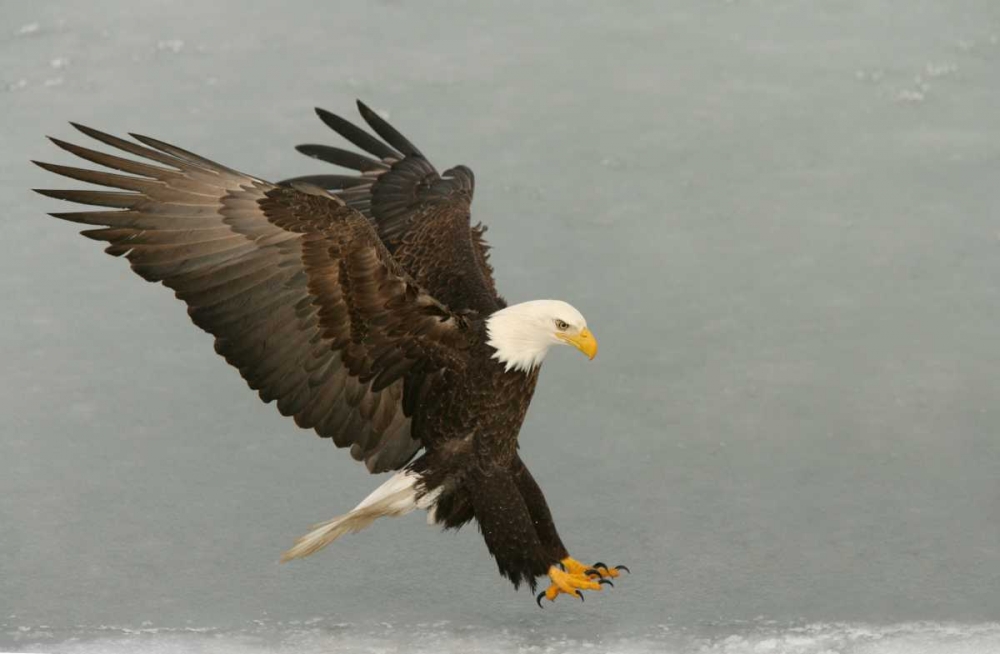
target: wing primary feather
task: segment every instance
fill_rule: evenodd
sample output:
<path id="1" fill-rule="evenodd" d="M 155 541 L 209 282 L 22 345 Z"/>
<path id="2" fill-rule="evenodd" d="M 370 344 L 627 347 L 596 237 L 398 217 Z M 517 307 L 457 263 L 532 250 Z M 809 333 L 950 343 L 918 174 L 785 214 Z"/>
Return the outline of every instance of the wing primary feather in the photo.
<path id="1" fill-rule="evenodd" d="M 388 170 L 389 166 L 383 162 L 372 159 L 358 153 L 330 146 L 315 144 L 305 144 L 296 146 L 296 150 L 308 156 L 328 162 L 343 167 L 364 172 L 375 170 Z"/>
<path id="2" fill-rule="evenodd" d="M 155 181 L 143 178 L 121 175 L 95 170 L 78 168 L 32 160 L 34 164 L 46 170 L 75 180 L 132 191 L 145 192 L 151 189 L 156 185 Z"/>
<path id="3" fill-rule="evenodd" d="M 54 218 L 87 225 L 119 227 L 127 227 L 137 230 L 157 230 L 162 228 L 164 215 L 150 215 L 130 210 L 115 210 L 109 211 L 53 212 L 49 214 Z M 210 229 L 218 226 L 214 222 L 201 218 L 194 218 L 183 216 L 171 216 L 171 220 L 181 229 Z"/>
<path id="4" fill-rule="evenodd" d="M 144 158 L 156 161 L 180 170 L 183 166 L 177 159 L 161 152 L 156 151 L 80 124 L 71 122 L 73 127 L 94 139 L 116 148 Z"/>
<path id="5" fill-rule="evenodd" d="M 361 101 L 357 99 L 357 104 L 359 111 L 364 119 L 372 129 L 388 143 L 405 155 L 412 156 L 424 157 L 421 151 L 380 116 Z"/>
<path id="6" fill-rule="evenodd" d="M 164 175 L 176 174 L 175 171 L 154 166 L 94 150 L 73 144 L 54 137 L 48 137 L 56 146 L 81 158 L 106 167 L 121 171 L 135 174 L 150 178 L 158 178 Z M 75 124 L 78 129 L 87 129 Z"/>
<path id="7" fill-rule="evenodd" d="M 80 190 L 45 189 L 34 189 L 35 192 L 48 197 L 77 203 L 108 207 L 128 209 L 134 206 L 143 200 L 143 196 L 133 193 L 106 191 Z"/>
<path id="8" fill-rule="evenodd" d="M 129 133 L 129 135 L 148 146 L 174 156 L 187 162 L 196 164 L 208 169 L 216 171 L 224 171 L 228 173 L 240 176 L 244 176 L 244 174 L 230 168 L 191 152 L 164 142 L 154 138 L 141 135 L 134 133 Z"/>
<path id="9" fill-rule="evenodd" d="M 403 155 L 343 118 L 324 109 L 317 107 L 315 111 L 319 118 L 329 127 L 341 136 L 363 150 L 381 159 L 400 159 Z"/>

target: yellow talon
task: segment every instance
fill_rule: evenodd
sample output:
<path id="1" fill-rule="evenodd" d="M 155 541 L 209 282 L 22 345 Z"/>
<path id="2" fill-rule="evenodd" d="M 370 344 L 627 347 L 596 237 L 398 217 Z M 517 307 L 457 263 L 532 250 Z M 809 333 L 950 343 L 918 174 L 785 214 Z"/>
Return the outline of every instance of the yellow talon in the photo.
<path id="1" fill-rule="evenodd" d="M 619 568 L 609 568 L 606 564 L 600 563 L 596 563 L 592 566 L 588 566 L 570 557 L 561 561 L 567 572 L 577 575 L 582 575 L 590 577 L 606 577 L 617 578 L 621 574 Z"/>
<path id="2" fill-rule="evenodd" d="M 589 576 L 585 571 L 593 569 L 569 557 L 560 562 L 565 570 L 557 566 L 550 567 L 548 574 L 552 584 L 535 599 L 540 607 L 542 596 L 553 602 L 559 594 L 573 595 L 583 600 L 582 590 L 594 590 L 598 591 L 602 589 L 602 582 L 592 580 L 593 570 Z"/>

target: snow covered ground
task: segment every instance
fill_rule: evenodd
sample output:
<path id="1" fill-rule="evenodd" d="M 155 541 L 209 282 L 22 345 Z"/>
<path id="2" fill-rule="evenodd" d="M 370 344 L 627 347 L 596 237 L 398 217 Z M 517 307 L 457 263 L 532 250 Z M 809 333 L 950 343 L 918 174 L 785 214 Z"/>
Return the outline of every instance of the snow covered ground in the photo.
<path id="1" fill-rule="evenodd" d="M 1000 346 L 1000 4 L 994 0 L 680 1 L 631 3 L 627 8 L 594 2 L 188 2 L 0 2 L 0 208 L 0 362 L 0 650 L 55 652 L 584 651 L 814 654 L 999 651 L 1000 605 Z M 63 185 L 28 159 L 76 163 L 42 138 L 47 134 L 83 143 L 69 119 L 109 131 L 147 133 L 266 179 L 330 170 L 291 149 L 299 142 L 336 142 L 311 111 L 317 104 L 351 117 L 358 96 L 386 115 L 441 167 L 467 163 L 478 175 L 474 216 L 489 223 L 499 286 L 510 300 L 557 296 L 581 308 L 602 344 L 594 363 L 561 351 L 550 357 L 522 436 L 523 455 L 544 488 L 564 539 L 578 558 L 628 563 L 635 574 L 583 604 L 561 601 L 543 611 L 500 579 L 474 527 L 443 536 L 416 515 L 377 526 L 307 560 L 279 566 L 277 558 L 309 525 L 347 510 L 380 483 L 347 457 L 258 402 L 166 290 L 144 283 L 48 212 L 68 209 L 27 189 Z"/>

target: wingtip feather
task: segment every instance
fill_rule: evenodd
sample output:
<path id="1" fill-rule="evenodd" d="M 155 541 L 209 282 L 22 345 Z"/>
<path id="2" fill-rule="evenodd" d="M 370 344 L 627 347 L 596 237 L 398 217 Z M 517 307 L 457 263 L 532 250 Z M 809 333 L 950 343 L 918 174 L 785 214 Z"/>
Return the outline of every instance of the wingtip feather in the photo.
<path id="1" fill-rule="evenodd" d="M 365 118 L 367 123 L 367 117 L 376 113 L 368 106 L 368 105 L 361 100 L 357 98 L 356 104 L 360 114 Z"/>
<path id="2" fill-rule="evenodd" d="M 30 162 L 41 168 L 46 171 L 58 174 L 64 174 L 62 170 L 67 167 L 42 161 L 32 159 Z M 31 189 L 37 192 L 40 192 L 39 189 Z"/>
<path id="3" fill-rule="evenodd" d="M 70 125 L 80 132 L 92 138 L 103 141 L 102 136 L 107 137 L 112 136 L 96 129 L 76 122 L 70 121 Z"/>
<path id="4" fill-rule="evenodd" d="M 404 155 L 411 156 L 424 157 L 423 153 L 399 131 L 386 120 L 359 99 L 357 103 L 358 109 L 366 123 L 383 139 L 390 145 Z"/>

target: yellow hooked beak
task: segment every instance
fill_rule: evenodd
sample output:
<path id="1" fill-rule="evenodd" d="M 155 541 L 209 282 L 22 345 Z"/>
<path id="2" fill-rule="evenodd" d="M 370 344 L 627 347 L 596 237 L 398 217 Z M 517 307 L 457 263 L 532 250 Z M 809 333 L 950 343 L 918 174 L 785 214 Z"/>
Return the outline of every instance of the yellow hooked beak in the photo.
<path id="1" fill-rule="evenodd" d="M 596 356 L 598 349 L 598 345 L 596 339 L 588 328 L 584 328 L 577 334 L 573 335 L 562 333 L 557 333 L 557 337 L 565 342 L 574 346 L 586 355 L 592 360 Z"/>

